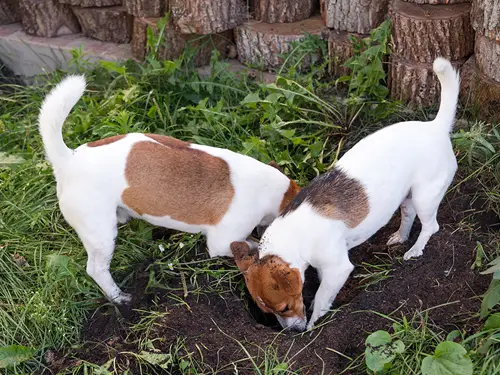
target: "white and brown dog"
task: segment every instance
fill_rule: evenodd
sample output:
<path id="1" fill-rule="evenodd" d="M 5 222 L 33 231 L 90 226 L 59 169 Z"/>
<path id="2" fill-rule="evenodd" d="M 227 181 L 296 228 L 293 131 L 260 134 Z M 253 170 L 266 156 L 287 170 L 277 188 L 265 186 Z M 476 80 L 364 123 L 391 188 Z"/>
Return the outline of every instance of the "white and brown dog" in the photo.
<path id="1" fill-rule="evenodd" d="M 442 87 L 439 113 L 434 120 L 429 122 L 402 122 L 382 129 L 360 141 L 339 160 L 332 171 L 317 178 L 301 191 L 284 211 L 267 229 L 262 238 L 257 251 L 250 249 L 246 242 L 236 242 L 231 245 L 238 267 L 243 271 L 249 292 L 264 312 L 274 313 L 283 327 L 303 331 L 306 327 L 306 317 L 301 293 L 306 268 L 310 265 L 317 269 L 321 282 L 313 303 L 313 314 L 306 328 L 311 328 L 317 320 L 328 311 L 337 294 L 354 268 L 348 257 L 348 250 L 364 242 L 389 221 L 397 208 L 401 207 L 401 223 L 398 231 L 389 238 L 388 245 L 402 243 L 407 240 L 414 220 L 417 215 L 423 227 L 415 244 L 404 255 L 404 259 L 421 256 L 429 238 L 440 229 L 436 218 L 439 205 L 456 172 L 457 164 L 449 137 L 454 121 L 459 90 L 459 76 L 447 60 L 439 58 L 434 61 L 433 67 Z"/>
<path id="2" fill-rule="evenodd" d="M 256 226 L 268 226 L 301 189 L 275 167 L 264 164 L 250 157 L 238 154 L 228 150 L 188 143 L 168 136 L 135 133 L 116 136 L 85 144 L 74 150 L 69 149 L 63 141 L 62 126 L 70 111 L 84 93 L 86 84 L 83 76 L 70 76 L 57 85 L 44 100 L 39 117 L 39 126 L 47 157 L 53 168 L 57 183 L 57 192 L 60 208 L 66 220 L 75 230 L 83 243 L 88 255 L 87 272 L 101 288 L 109 300 L 119 303 L 130 301 L 130 296 L 122 292 L 112 278 L 109 269 L 114 250 L 118 223 L 123 223 L 132 218 L 141 218 L 155 225 L 192 233 L 204 233 L 207 238 L 207 244 L 210 256 L 232 256 L 229 245 L 234 241 L 245 240 Z"/>

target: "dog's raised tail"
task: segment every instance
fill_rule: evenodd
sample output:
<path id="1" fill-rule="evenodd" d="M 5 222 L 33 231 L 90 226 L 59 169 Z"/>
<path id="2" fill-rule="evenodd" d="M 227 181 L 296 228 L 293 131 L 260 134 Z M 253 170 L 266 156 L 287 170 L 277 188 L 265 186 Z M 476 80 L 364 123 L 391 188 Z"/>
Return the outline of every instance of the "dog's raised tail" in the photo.
<path id="1" fill-rule="evenodd" d="M 440 57 L 435 59 L 433 65 L 433 69 L 438 77 L 441 87 L 441 95 L 439 111 L 433 122 L 440 128 L 447 131 L 449 133 L 452 129 L 455 117 L 460 85 L 460 78 L 458 72 L 453 67 L 449 61 Z"/>
<path id="2" fill-rule="evenodd" d="M 72 155 L 72 150 L 68 148 L 63 139 L 62 132 L 62 128 L 65 121 L 71 110 L 85 92 L 86 82 L 83 76 L 72 75 L 67 77 L 58 84 L 46 97 L 41 107 L 39 118 L 39 129 L 44 146 L 47 158 L 52 165 L 55 171 L 59 170 L 69 160 Z"/>

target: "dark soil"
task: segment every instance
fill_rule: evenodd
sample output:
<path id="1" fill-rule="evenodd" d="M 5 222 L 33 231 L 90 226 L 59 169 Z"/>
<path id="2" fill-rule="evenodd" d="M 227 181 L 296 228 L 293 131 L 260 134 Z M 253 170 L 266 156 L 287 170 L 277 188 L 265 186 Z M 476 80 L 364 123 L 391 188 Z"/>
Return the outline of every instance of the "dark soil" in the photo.
<path id="1" fill-rule="evenodd" d="M 150 339 L 158 338 L 154 346 L 166 352 L 182 338 L 185 342 L 180 356 L 189 353 L 207 365 L 206 373 L 235 373 L 233 362 L 248 358 L 238 341 L 252 354 L 256 363 L 261 363 L 264 357 L 263 348 L 273 344 L 281 357 L 292 358 L 293 370 L 301 374 L 336 374 L 348 364 L 345 358 L 334 353 L 331 349 L 353 358 L 363 353 L 366 335 L 379 329 L 391 329 L 390 321 L 374 313 L 390 314 L 397 311 L 393 317 L 412 316 L 416 312 L 429 309 L 429 320 L 438 327 L 450 331 L 459 326 L 463 329 L 471 328 L 478 323 L 472 316 L 479 311 L 480 298 L 476 298 L 486 290 L 490 277 L 480 275 L 470 267 L 474 261 L 477 232 L 463 226 L 460 222 L 472 207 L 465 187 L 445 198 L 439 213 L 440 231 L 431 238 L 421 258 L 403 263 L 402 256 L 415 240 L 420 230 L 419 225 L 415 225 L 410 239 L 406 244 L 388 249 L 385 243 L 399 225 L 399 215 L 367 242 L 350 251 L 351 260 L 357 267 L 335 301 L 334 308 L 341 308 L 324 318 L 325 326 L 307 334 L 280 333 L 274 318 L 262 315 L 249 298 L 241 298 L 234 293 L 188 296 L 186 301 L 189 306 L 164 298 L 153 306 L 151 295 L 143 295 L 146 276 L 139 277 L 135 287 L 137 300 L 136 308 L 143 310 L 168 311 L 168 315 L 161 319 L 150 334 Z M 95 362 L 105 362 L 110 354 L 137 349 L 131 343 L 128 328 L 130 321 L 137 322 L 137 312 L 124 320 L 114 307 L 107 306 L 98 310 L 90 316 L 85 332 L 85 339 L 96 344 L 77 356 Z M 362 266 L 364 262 L 374 264 L 393 264 L 389 278 L 366 287 L 359 276 L 366 273 Z M 317 287 L 315 272 L 308 272 L 304 293 L 306 304 L 310 302 Z M 498 227 L 498 217 L 485 215 L 475 218 L 479 227 Z M 253 374 L 251 362 L 248 360 L 237 362 L 238 374 Z M 179 373 L 174 369 L 162 373 Z M 162 236 L 160 232 L 155 232 L 156 237 Z"/>

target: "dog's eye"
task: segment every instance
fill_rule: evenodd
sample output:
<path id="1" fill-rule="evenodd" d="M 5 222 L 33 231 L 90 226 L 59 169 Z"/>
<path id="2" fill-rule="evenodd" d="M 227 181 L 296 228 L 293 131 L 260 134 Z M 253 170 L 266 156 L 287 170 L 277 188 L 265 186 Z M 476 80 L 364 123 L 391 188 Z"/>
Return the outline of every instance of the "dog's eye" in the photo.
<path id="1" fill-rule="evenodd" d="M 285 308 L 278 312 L 283 313 L 284 313 L 290 310 L 288 305 L 286 306 L 285 307 Z"/>

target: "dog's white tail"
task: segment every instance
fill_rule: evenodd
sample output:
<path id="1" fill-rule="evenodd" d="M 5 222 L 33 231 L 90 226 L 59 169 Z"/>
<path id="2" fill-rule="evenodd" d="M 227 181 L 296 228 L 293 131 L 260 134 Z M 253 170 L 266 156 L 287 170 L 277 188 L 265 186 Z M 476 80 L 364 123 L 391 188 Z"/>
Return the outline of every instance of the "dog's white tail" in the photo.
<path id="1" fill-rule="evenodd" d="M 64 142 L 62 135 L 62 127 L 71 110 L 85 92 L 86 82 L 83 76 L 68 76 L 55 87 L 46 97 L 41 107 L 39 118 L 39 129 L 44 146 L 47 158 L 52 165 L 55 171 L 60 170 L 72 155 L 72 150 L 68 148 Z"/>
<path id="2" fill-rule="evenodd" d="M 441 94 L 440 107 L 437 115 L 433 122 L 435 122 L 437 127 L 447 131 L 449 133 L 452 129 L 455 117 L 456 110 L 460 86 L 460 78 L 458 72 L 453 67 L 449 61 L 440 57 L 435 59 L 433 65 L 433 69 L 438 77 L 441 87 Z"/>

